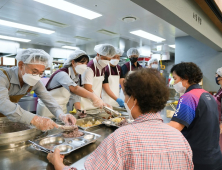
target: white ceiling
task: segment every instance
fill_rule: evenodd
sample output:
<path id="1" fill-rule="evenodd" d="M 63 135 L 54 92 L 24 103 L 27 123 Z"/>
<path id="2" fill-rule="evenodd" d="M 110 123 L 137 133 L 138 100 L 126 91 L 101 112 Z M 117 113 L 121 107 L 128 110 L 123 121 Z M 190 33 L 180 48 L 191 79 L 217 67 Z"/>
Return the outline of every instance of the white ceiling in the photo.
<path id="1" fill-rule="evenodd" d="M 0 0 L 0 19 L 6 20 L 28 25 L 53 30 L 57 32 L 51 35 L 41 34 L 37 37 L 16 35 L 17 29 L 0 25 L 0 34 L 5 35 L 31 39 L 30 43 L 35 44 L 42 43 L 51 46 L 61 47 L 61 44 L 55 42 L 58 41 L 66 41 L 71 42 L 75 45 L 80 45 L 92 42 L 92 41 L 96 42 L 111 39 L 115 37 L 123 37 L 138 42 L 142 40 L 143 44 L 151 45 L 153 42 L 136 36 L 129 33 L 131 31 L 141 29 L 150 33 L 166 39 L 165 44 L 175 44 L 175 37 L 186 36 L 187 34 L 178 29 L 156 16 L 130 1 L 131 0 L 66 0 L 68 1 L 96 12 L 102 14 L 102 17 L 91 20 L 86 19 L 82 17 L 53 8 L 31 0 Z M 40 18 L 45 18 L 59 22 L 70 25 L 66 28 L 61 28 L 37 22 Z M 110 36 L 98 33 L 96 32 L 101 29 L 105 29 L 120 34 L 117 36 Z M 139 19 L 132 23 L 124 23 L 121 19 L 127 16 L 133 16 Z M 91 41 L 86 41 L 75 39 L 74 36 L 81 36 L 91 38 Z"/>

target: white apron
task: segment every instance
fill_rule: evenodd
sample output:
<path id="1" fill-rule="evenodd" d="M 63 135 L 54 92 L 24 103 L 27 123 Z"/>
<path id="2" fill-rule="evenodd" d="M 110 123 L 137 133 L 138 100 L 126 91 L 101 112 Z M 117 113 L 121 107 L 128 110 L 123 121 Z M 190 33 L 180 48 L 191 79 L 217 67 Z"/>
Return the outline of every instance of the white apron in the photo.
<path id="1" fill-rule="evenodd" d="M 100 76 L 98 77 L 96 77 L 96 72 L 97 74 L 96 70 L 97 66 L 96 68 L 95 62 L 94 64 L 95 71 L 95 75 L 93 79 L 93 83 L 92 88 L 93 92 L 96 96 L 100 98 L 101 93 L 102 89 L 102 85 L 104 78 L 103 74 L 101 77 L 101 70 L 99 70 L 100 74 Z M 91 101 L 92 100 L 90 100 L 86 98 L 81 98 L 81 109 L 84 110 L 94 109 L 97 107 L 94 107 Z M 93 61 L 94 63 L 94 59 Z"/>
<path id="2" fill-rule="evenodd" d="M 125 101 L 125 97 L 121 86 L 120 94 L 120 98 L 124 101 Z M 130 65 L 130 69 L 128 74 L 130 74 L 132 72 L 131 69 L 131 62 Z"/>
<path id="3" fill-rule="evenodd" d="M 69 100 L 70 96 L 70 92 L 65 88 L 63 87 L 59 87 L 61 88 L 54 89 L 48 92 L 51 94 L 51 95 L 56 101 L 60 106 L 62 108 L 63 112 L 63 113 L 67 113 L 67 104 Z M 50 117 L 50 118 L 54 117 L 54 116 L 45 105 L 41 100 L 42 99 L 38 99 L 37 109 L 37 113 L 36 114 L 41 116 Z M 69 69 L 69 77 L 71 73 L 71 72 Z"/>
<path id="4" fill-rule="evenodd" d="M 120 94 L 119 85 L 120 77 L 118 67 L 116 66 L 117 71 L 118 75 L 111 75 L 111 71 L 110 64 L 108 64 L 109 69 L 109 73 L 110 73 L 108 78 L 108 82 L 110 83 L 108 83 L 111 90 L 113 92 L 118 99 L 119 97 L 119 92 Z M 108 105 L 119 107 L 119 104 L 106 93 L 105 90 L 102 90 L 102 98 L 104 102 L 110 104 Z"/>

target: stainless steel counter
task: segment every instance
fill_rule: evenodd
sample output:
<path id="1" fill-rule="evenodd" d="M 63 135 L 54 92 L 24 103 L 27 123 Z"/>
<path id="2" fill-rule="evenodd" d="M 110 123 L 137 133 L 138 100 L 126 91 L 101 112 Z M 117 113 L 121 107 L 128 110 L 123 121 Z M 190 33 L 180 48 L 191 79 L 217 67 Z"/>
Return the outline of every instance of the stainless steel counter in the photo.
<path id="1" fill-rule="evenodd" d="M 48 162 L 47 157 L 46 159 L 47 154 L 39 151 L 36 151 L 31 145 L 27 145 L 25 146 L 16 148 L 16 149 L 7 150 L 3 151 L 0 151 L 0 170 L 50 170 L 54 170 L 54 169 L 53 165 Z M 66 159 L 65 164 L 70 164 L 68 163 L 74 164 L 75 167 L 82 170 L 83 169 L 85 160 L 90 153 L 94 151 L 101 142 L 102 141 L 110 134 L 116 130 L 116 128 L 112 127 L 107 127 L 104 125 L 100 125 L 99 128 L 89 128 L 88 131 L 90 131 L 94 133 L 100 134 L 102 136 L 96 142 L 88 145 L 73 152 L 65 157 Z M 49 132 L 49 134 L 57 133 L 57 129 L 53 131 Z"/>

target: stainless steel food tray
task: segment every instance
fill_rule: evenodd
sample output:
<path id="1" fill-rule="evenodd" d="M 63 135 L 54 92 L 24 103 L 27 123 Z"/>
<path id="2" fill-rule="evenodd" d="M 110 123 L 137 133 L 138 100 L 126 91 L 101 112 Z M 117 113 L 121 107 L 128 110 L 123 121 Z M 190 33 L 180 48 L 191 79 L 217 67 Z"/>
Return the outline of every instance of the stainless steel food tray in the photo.
<path id="1" fill-rule="evenodd" d="M 60 149 L 60 153 L 64 155 L 67 155 L 72 152 L 87 145 L 91 143 L 94 143 L 97 139 L 101 137 L 102 136 L 91 132 L 80 130 L 78 130 L 84 133 L 84 135 L 80 137 L 72 138 L 67 138 L 63 137 L 62 133 L 60 133 L 44 137 L 44 138 L 39 139 L 32 141 L 34 142 L 42 147 L 44 149 L 38 148 L 37 146 L 33 145 L 33 147 L 37 150 L 45 152 L 43 149 L 52 151 L 53 153 L 56 147 Z"/>
<path id="2" fill-rule="evenodd" d="M 118 127 L 118 128 L 123 126 L 119 126 L 116 122 L 113 121 L 114 118 L 111 119 L 102 121 L 104 122 L 102 123 L 105 124 L 107 126 L 111 126 Z M 118 117 L 122 118 L 122 117 L 126 119 L 126 120 L 129 124 L 133 122 L 133 121 L 130 120 L 129 117 L 121 116 Z"/>
<path id="3" fill-rule="evenodd" d="M 103 118 L 97 117 L 85 117 L 87 118 L 77 119 L 76 124 L 79 128 L 86 130 L 86 129 L 101 125 L 104 120 Z M 97 120 L 101 122 L 101 124 L 97 125 L 89 126 L 91 127 L 82 127 L 81 124 L 84 124 L 82 123 L 87 124 L 88 121 L 92 122 L 94 124 Z"/>

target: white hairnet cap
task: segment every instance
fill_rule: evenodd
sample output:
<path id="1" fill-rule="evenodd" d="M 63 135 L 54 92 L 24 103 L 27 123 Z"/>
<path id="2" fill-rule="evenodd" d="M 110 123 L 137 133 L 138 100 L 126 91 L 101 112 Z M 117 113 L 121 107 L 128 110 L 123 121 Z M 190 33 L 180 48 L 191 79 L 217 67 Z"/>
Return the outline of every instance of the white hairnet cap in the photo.
<path id="1" fill-rule="evenodd" d="M 108 44 L 98 44 L 100 45 L 96 45 L 94 48 L 95 52 L 96 52 L 101 55 L 104 56 L 109 57 L 113 57 L 116 53 L 115 49 L 112 45 Z"/>
<path id="2" fill-rule="evenodd" d="M 152 63 L 157 62 L 159 61 L 155 58 L 151 58 L 148 62 L 148 65 L 149 67 Z"/>
<path id="3" fill-rule="evenodd" d="M 75 50 L 74 52 L 69 55 L 67 59 L 64 63 L 64 66 L 71 66 L 72 59 L 73 60 L 74 60 L 82 56 L 83 55 L 87 55 L 85 51 L 81 50 Z"/>
<path id="4" fill-rule="evenodd" d="M 135 55 L 140 56 L 139 52 L 137 48 L 130 48 L 127 52 L 127 56 L 129 57 L 133 55 Z"/>
<path id="5" fill-rule="evenodd" d="M 218 75 L 222 77 L 222 67 L 220 68 L 218 68 L 216 72 Z"/>
<path id="6" fill-rule="evenodd" d="M 116 55 L 122 56 L 124 52 L 124 51 L 118 48 L 115 48 L 116 52 Z"/>
<path id="7" fill-rule="evenodd" d="M 47 53 L 43 50 L 39 49 L 35 49 L 30 48 L 26 49 L 19 50 L 15 58 L 18 61 L 22 61 L 23 63 L 30 64 L 34 64 L 45 65 L 46 68 L 50 67 L 52 63 L 53 58 Z"/>

